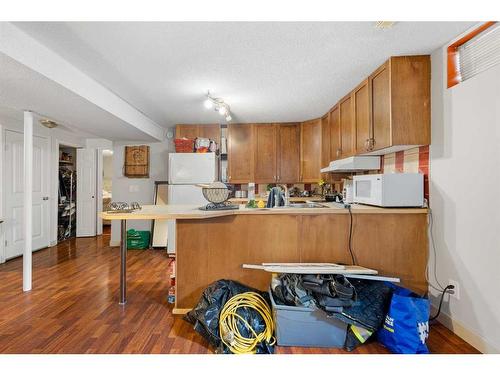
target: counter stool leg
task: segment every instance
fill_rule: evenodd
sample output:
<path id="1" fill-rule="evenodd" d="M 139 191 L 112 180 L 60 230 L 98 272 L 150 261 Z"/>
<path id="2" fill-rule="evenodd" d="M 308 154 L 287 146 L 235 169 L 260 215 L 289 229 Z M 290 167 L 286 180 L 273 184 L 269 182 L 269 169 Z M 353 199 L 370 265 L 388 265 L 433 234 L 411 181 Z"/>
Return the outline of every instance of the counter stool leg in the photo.
<path id="1" fill-rule="evenodd" d="M 120 268 L 120 295 L 119 304 L 123 305 L 126 304 L 126 268 L 127 246 L 127 231 L 126 220 L 121 220 L 121 234 L 120 255 L 121 259 Z"/>

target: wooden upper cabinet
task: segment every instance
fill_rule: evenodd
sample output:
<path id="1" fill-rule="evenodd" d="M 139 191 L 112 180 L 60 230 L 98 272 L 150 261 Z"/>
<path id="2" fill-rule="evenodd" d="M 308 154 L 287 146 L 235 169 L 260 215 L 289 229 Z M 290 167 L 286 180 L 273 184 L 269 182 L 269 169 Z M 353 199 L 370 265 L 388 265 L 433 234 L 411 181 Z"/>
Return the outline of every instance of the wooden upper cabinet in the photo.
<path id="1" fill-rule="evenodd" d="M 320 179 L 321 159 L 321 119 L 314 119 L 316 120 L 311 120 L 301 123 L 301 164 L 301 182 L 308 183 L 315 183 Z"/>
<path id="2" fill-rule="evenodd" d="M 253 124 L 228 124 L 228 181 L 232 183 L 246 183 L 254 181 L 254 136 L 253 132 L 254 128 Z"/>
<path id="3" fill-rule="evenodd" d="M 300 123 L 285 123 L 277 125 L 278 137 L 277 136 L 278 148 L 278 156 L 277 158 L 278 162 L 277 181 L 280 183 L 294 183 L 299 182 L 300 178 Z"/>
<path id="4" fill-rule="evenodd" d="M 221 132 L 219 124 L 180 124 L 176 126 L 176 138 L 189 138 L 193 139 L 198 137 L 207 138 L 211 139 L 220 144 L 220 134 Z"/>
<path id="5" fill-rule="evenodd" d="M 372 124 L 372 131 L 371 144 L 369 147 L 368 151 L 377 150 L 391 146 L 391 109 L 390 80 L 389 63 L 387 62 L 374 72 L 369 79 L 371 86 L 372 114 L 371 112 Z"/>
<path id="6" fill-rule="evenodd" d="M 339 106 L 339 118 L 341 138 L 341 145 L 340 150 L 341 158 L 351 156 L 355 153 L 354 149 L 355 145 L 355 137 L 353 109 L 353 99 L 351 94 L 349 94 L 340 101 Z"/>
<path id="7" fill-rule="evenodd" d="M 175 137 L 178 138 L 188 138 L 193 139 L 199 136 L 199 134 L 198 125 L 193 125 L 183 124 L 181 125 L 176 125 L 176 132 Z"/>
<path id="8" fill-rule="evenodd" d="M 267 183 L 277 181 L 277 126 L 274 124 L 254 124 L 254 158 L 255 162 L 254 167 L 254 178 L 256 183 Z"/>
<path id="9" fill-rule="evenodd" d="M 372 134 L 370 151 L 381 154 L 406 146 L 406 148 L 430 144 L 430 56 L 410 56 L 392 57 L 372 74 L 369 78 L 371 105 Z"/>
<path id="10" fill-rule="evenodd" d="M 371 126 L 369 85 L 368 80 L 364 80 L 353 92 L 354 117 L 355 139 L 355 153 L 357 154 L 370 151 Z"/>
<path id="11" fill-rule="evenodd" d="M 329 119 L 330 127 L 330 152 L 331 160 L 336 160 L 341 158 L 341 144 L 340 121 L 340 112 L 339 107 L 337 104 L 330 112 L 329 116 L 330 120 Z"/>
<path id="12" fill-rule="evenodd" d="M 330 155 L 330 141 L 331 143 L 330 136 L 330 122 L 329 113 L 321 118 L 321 168 L 327 167 L 332 159 Z"/>

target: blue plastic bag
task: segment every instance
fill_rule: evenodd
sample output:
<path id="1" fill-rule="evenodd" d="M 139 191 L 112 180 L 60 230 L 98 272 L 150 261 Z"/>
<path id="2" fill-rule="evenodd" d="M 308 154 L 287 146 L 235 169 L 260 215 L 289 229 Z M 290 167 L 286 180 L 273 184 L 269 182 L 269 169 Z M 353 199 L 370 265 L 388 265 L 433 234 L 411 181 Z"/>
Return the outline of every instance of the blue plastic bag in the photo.
<path id="1" fill-rule="evenodd" d="M 407 289 L 393 285 L 393 293 L 389 309 L 384 322 L 377 334 L 378 341 L 380 342 L 392 352 L 400 354 L 424 354 L 429 353 L 426 343 L 429 332 L 429 323 L 430 305 L 428 299 L 421 297 Z"/>

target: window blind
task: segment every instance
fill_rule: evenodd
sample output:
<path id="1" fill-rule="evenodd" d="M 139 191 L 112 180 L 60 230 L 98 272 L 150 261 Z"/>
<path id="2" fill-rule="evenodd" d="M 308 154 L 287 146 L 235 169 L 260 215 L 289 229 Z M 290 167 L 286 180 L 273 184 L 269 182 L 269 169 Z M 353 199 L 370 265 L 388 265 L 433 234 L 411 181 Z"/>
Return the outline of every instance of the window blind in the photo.
<path id="1" fill-rule="evenodd" d="M 498 23 L 490 27 L 470 40 L 458 47 L 458 58 L 461 80 L 462 82 L 500 63 L 500 24 Z"/>

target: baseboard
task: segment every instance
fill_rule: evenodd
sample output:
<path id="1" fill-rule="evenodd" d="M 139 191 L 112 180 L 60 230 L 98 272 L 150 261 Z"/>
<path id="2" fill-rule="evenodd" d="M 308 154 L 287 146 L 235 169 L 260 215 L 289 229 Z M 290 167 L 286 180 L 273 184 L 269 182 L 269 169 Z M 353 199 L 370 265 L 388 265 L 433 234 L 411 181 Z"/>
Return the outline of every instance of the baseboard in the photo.
<path id="1" fill-rule="evenodd" d="M 110 240 L 109 245 L 111 247 L 116 247 L 120 246 L 121 242 L 120 240 L 116 241 L 114 241 Z"/>
<path id="2" fill-rule="evenodd" d="M 496 354 L 500 353 L 500 348 L 496 347 L 483 337 L 475 332 L 471 330 L 467 327 L 461 322 L 452 318 L 452 317 L 442 311 L 437 319 L 441 324 L 442 324 L 449 329 L 458 336 L 482 353 L 487 354 Z M 436 306 L 432 306 L 433 315 L 437 310 Z"/>

